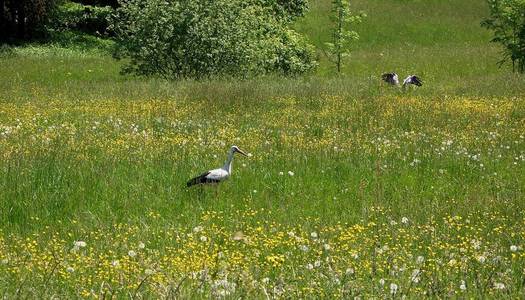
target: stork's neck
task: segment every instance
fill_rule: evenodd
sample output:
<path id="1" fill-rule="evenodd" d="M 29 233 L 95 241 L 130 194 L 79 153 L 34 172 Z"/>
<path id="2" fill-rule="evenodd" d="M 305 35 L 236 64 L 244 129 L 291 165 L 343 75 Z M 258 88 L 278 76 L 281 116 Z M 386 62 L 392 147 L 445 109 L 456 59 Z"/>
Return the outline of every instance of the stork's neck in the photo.
<path id="1" fill-rule="evenodd" d="M 226 161 L 222 169 L 223 169 L 229 173 L 231 173 L 232 162 L 233 160 L 234 153 L 231 149 L 229 153 Z"/>

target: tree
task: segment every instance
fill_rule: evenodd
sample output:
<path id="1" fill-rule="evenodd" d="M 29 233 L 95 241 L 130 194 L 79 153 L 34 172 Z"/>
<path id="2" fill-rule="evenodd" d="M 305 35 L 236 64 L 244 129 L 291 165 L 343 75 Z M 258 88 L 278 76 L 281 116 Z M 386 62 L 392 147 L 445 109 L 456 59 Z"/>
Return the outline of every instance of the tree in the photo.
<path id="1" fill-rule="evenodd" d="M 315 67 L 313 47 L 301 36 L 288 27 L 288 22 L 276 15 L 276 6 L 257 0 L 195 0 L 191 1 L 173 0 L 122 0 L 113 21 L 112 29 L 116 36 L 117 44 L 115 51 L 115 58 L 129 58 L 123 72 L 141 75 L 157 75 L 171 79 L 184 77 L 199 78 L 221 75 L 229 75 L 245 77 L 275 72 L 287 75 L 305 72 Z"/>
<path id="2" fill-rule="evenodd" d="M 332 0 L 332 13 L 331 18 L 333 22 L 332 37 L 332 42 L 325 43 L 328 51 L 324 51 L 329 60 L 335 64 L 338 73 L 340 73 L 343 61 L 343 58 L 349 55 L 349 49 L 351 42 L 359 39 L 359 34 L 355 31 L 350 29 L 352 25 L 360 23 L 366 15 L 365 13 L 361 12 L 357 14 L 353 14 L 350 9 L 350 0 Z"/>
<path id="3" fill-rule="evenodd" d="M 500 43 L 504 46 L 503 55 L 503 59 L 499 62 L 500 66 L 504 63 L 511 60 L 513 72 L 525 73 L 525 0 L 488 0 L 490 11 L 490 17 L 482 22 L 482 26 L 494 31 L 494 38 L 490 41 Z"/>
<path id="4" fill-rule="evenodd" d="M 55 6 L 56 2 L 55 0 L 0 0 L 0 41 L 6 41 L 14 39 L 30 39 L 43 32 L 42 31 L 49 13 Z"/>

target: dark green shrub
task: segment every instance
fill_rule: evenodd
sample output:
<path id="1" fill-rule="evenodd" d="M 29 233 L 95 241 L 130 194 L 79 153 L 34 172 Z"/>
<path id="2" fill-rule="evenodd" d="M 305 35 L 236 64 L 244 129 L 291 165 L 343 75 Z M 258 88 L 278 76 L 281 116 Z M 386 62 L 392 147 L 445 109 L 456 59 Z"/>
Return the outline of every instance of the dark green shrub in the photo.
<path id="1" fill-rule="evenodd" d="M 50 25 L 51 28 L 55 30 L 76 30 L 91 34 L 106 34 L 109 23 L 108 22 L 109 17 L 113 11 L 113 10 L 110 6 L 102 7 L 86 5 L 70 2 L 60 6 L 58 8 L 54 13 Z"/>
<path id="2" fill-rule="evenodd" d="M 117 47 L 114 54 L 118 58 L 130 58 L 123 72 L 141 75 L 159 75 L 165 78 L 178 78 L 182 77 L 199 78 L 221 75 L 230 75 L 246 77 L 275 72 L 287 75 L 302 73 L 315 67 L 313 47 L 301 36 L 288 27 L 288 22 L 276 15 L 274 6 L 267 3 L 261 4 L 259 0 L 201 0 L 187 1 L 165 0 L 126 0 L 120 2 L 121 6 L 114 17 L 112 26 L 117 38 Z"/>
<path id="3" fill-rule="evenodd" d="M 490 17 L 482 22 L 482 26 L 494 31 L 494 37 L 491 42 L 497 42 L 503 45 L 504 49 L 503 54 L 503 58 L 500 62 L 501 65 L 509 60 L 512 64 L 513 70 L 521 73 L 525 73 L 525 0 L 488 0 L 490 11 Z"/>
<path id="4" fill-rule="evenodd" d="M 86 5 L 97 6 L 110 6 L 114 8 L 116 8 L 118 5 L 118 0 L 73 0 L 73 2 L 75 2 Z"/>

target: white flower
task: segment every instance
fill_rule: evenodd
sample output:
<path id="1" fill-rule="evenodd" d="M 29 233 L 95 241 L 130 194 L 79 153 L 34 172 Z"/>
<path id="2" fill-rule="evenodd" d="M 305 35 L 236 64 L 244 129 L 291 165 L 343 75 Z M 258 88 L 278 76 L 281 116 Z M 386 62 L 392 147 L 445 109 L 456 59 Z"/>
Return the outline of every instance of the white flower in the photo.
<path id="1" fill-rule="evenodd" d="M 425 260 L 423 256 L 418 256 L 416 260 L 416 261 L 418 264 L 422 264 L 424 261 Z"/>
<path id="2" fill-rule="evenodd" d="M 150 275 L 154 274 L 156 272 L 154 270 L 150 269 L 146 269 L 145 272 L 145 274 L 149 276 Z"/>
<path id="3" fill-rule="evenodd" d="M 83 248 L 87 246 L 87 243 L 83 241 L 75 241 L 74 243 L 74 247 L 79 248 Z"/>
<path id="4" fill-rule="evenodd" d="M 263 284 L 268 284 L 270 280 L 268 277 L 263 278 L 261 281 Z"/>
<path id="5" fill-rule="evenodd" d="M 289 231 L 291 232 L 288 232 L 288 236 L 291 237 L 295 237 L 295 233 L 293 231 Z"/>
<path id="6" fill-rule="evenodd" d="M 398 285 L 394 283 L 391 283 L 390 286 L 390 291 L 392 295 L 395 295 L 396 294 L 398 289 Z"/>
<path id="7" fill-rule="evenodd" d="M 510 247 L 510 251 L 512 252 L 516 252 L 518 249 L 519 248 L 515 245 L 511 245 Z"/>
<path id="8" fill-rule="evenodd" d="M 406 217 L 402 217 L 401 221 L 403 224 L 407 224 L 409 221 L 410 220 Z"/>
<path id="9" fill-rule="evenodd" d="M 319 236 L 318 235 L 316 232 L 311 232 L 310 236 L 315 239 Z"/>
<path id="10" fill-rule="evenodd" d="M 301 251 L 306 252 L 310 251 L 309 250 L 309 247 L 305 245 L 300 245 L 299 247 Z"/>
<path id="11" fill-rule="evenodd" d="M 69 274 L 70 273 L 74 272 L 74 268 L 70 266 L 66 268 L 66 270 Z"/>
<path id="12" fill-rule="evenodd" d="M 193 232 L 197 233 L 202 231 L 203 230 L 203 226 L 197 226 L 193 228 Z"/>
<path id="13" fill-rule="evenodd" d="M 385 279 L 381 278 L 379 281 L 380 285 L 383 286 L 384 286 L 385 282 Z"/>
<path id="14" fill-rule="evenodd" d="M 501 283 L 497 282 L 499 283 L 495 283 L 494 286 L 495 288 L 500 290 L 505 289 L 505 284 Z"/>
<path id="15" fill-rule="evenodd" d="M 248 153 L 247 155 L 248 157 L 252 157 L 254 155 L 252 153 Z"/>
<path id="16" fill-rule="evenodd" d="M 111 265 L 115 267 L 119 266 L 119 261 L 117 260 L 113 260 L 111 263 Z"/>
<path id="17" fill-rule="evenodd" d="M 397 225 L 397 222 L 395 220 L 391 220 L 390 223 L 391 226 L 393 226 Z"/>
<path id="18" fill-rule="evenodd" d="M 201 236 L 200 239 L 200 241 L 205 242 L 207 241 L 207 237 L 205 236 Z"/>
<path id="19" fill-rule="evenodd" d="M 279 175 L 282 176 L 284 175 L 284 172 L 280 171 L 282 172 L 279 172 Z"/>
<path id="20" fill-rule="evenodd" d="M 462 280 L 460 286 L 459 286 L 462 291 L 463 289 L 463 291 L 467 289 L 466 284 L 464 280 Z"/>
<path id="21" fill-rule="evenodd" d="M 353 275 L 355 272 L 356 271 L 352 268 L 347 268 L 345 272 L 346 275 Z"/>
<path id="22" fill-rule="evenodd" d="M 140 249 L 144 249 L 145 248 L 145 244 L 142 242 L 141 241 L 138 245 L 139 250 Z"/>
<path id="23" fill-rule="evenodd" d="M 131 250 L 128 251 L 128 256 L 132 257 L 132 258 L 136 256 L 137 254 L 135 251 Z"/>
<path id="24" fill-rule="evenodd" d="M 321 261 L 319 260 L 318 260 L 314 262 L 314 266 L 317 267 L 319 267 L 321 265 Z"/>
<path id="25" fill-rule="evenodd" d="M 478 262 L 482 264 L 486 261 L 486 257 L 481 255 L 477 257 Z"/>
<path id="26" fill-rule="evenodd" d="M 289 176 L 294 176 L 294 172 L 290 171 L 288 171 Z"/>
<path id="27" fill-rule="evenodd" d="M 315 267 L 310 263 L 306 265 L 306 269 L 311 270 Z"/>
<path id="28" fill-rule="evenodd" d="M 328 244 L 324 244 L 323 246 L 324 250 L 329 251 L 331 248 L 332 247 Z"/>
<path id="29" fill-rule="evenodd" d="M 257 192 L 257 190 L 254 189 L 253 192 L 255 195 Z"/>

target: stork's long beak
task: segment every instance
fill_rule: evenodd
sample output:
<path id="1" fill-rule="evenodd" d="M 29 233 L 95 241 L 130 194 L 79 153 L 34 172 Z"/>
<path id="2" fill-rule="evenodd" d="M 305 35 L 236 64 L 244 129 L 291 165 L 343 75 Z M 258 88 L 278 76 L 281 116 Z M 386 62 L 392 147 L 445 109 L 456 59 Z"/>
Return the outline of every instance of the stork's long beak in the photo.
<path id="1" fill-rule="evenodd" d="M 245 156 L 248 156 L 245 152 L 239 149 L 236 151 Z"/>

